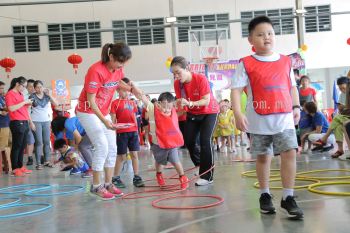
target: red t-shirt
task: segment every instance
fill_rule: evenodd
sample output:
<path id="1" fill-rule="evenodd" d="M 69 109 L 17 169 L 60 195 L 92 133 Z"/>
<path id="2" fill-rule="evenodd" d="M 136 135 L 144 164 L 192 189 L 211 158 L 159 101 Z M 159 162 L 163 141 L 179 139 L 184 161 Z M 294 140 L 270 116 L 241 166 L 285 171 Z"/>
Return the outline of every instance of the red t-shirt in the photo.
<path id="1" fill-rule="evenodd" d="M 117 133 L 136 132 L 138 131 L 136 118 L 137 108 L 136 104 L 133 101 L 125 99 L 117 99 L 112 102 L 111 111 L 111 113 L 116 114 L 116 119 L 117 123 L 129 123 L 134 124 L 134 125 L 128 128 L 123 129 L 119 129 L 118 128 Z"/>
<path id="2" fill-rule="evenodd" d="M 190 82 L 182 84 L 177 80 L 175 80 L 174 85 L 175 92 L 177 98 L 184 98 L 190 101 L 197 101 L 201 99 L 205 95 L 210 94 L 210 101 L 208 106 L 195 107 L 187 109 L 187 112 L 198 115 L 199 114 L 210 114 L 219 112 L 219 106 L 212 93 L 207 78 L 201 74 L 192 73 L 192 79 Z"/>
<path id="3" fill-rule="evenodd" d="M 96 98 L 95 102 L 103 115 L 107 115 L 110 111 L 110 105 L 116 89 L 117 89 L 119 82 L 124 76 L 123 70 L 122 68 L 114 71 L 115 72 L 110 72 L 106 66 L 100 61 L 92 65 L 89 69 L 85 77 L 84 86 L 79 98 L 78 103 L 76 110 L 80 112 L 89 113 L 94 113 L 90 106 L 87 100 L 87 93 L 96 94 Z"/>
<path id="4" fill-rule="evenodd" d="M 6 106 L 11 106 L 16 105 L 24 101 L 24 95 L 19 92 L 15 91 L 13 89 L 9 91 L 8 91 L 5 97 Z M 29 113 L 28 109 L 29 105 L 25 105 L 13 112 L 9 111 L 9 117 L 11 121 L 16 120 L 29 120 Z"/>
<path id="5" fill-rule="evenodd" d="M 186 110 L 182 107 L 180 102 L 177 102 L 176 111 L 178 115 L 178 121 L 186 121 L 187 116 L 186 112 L 183 113 L 183 111 L 184 111 Z M 180 112 L 184 114 L 180 115 L 179 116 L 179 111 Z"/>
<path id="6" fill-rule="evenodd" d="M 317 94 L 315 89 L 309 87 L 304 89 L 302 88 L 299 89 L 299 93 L 300 95 L 306 97 L 304 96 L 312 95 L 314 101 L 316 98 L 316 94 Z"/>

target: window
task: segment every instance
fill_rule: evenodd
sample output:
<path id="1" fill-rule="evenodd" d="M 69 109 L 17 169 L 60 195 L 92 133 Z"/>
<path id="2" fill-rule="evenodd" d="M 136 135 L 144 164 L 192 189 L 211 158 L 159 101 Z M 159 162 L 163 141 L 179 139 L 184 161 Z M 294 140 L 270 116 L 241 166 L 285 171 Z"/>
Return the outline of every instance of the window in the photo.
<path id="1" fill-rule="evenodd" d="M 145 45 L 158 44 L 165 43 L 165 31 L 162 25 L 164 25 L 164 18 L 154 18 L 152 19 L 140 19 L 120 21 L 113 21 L 112 24 L 113 28 L 117 29 L 113 31 L 113 37 L 114 41 L 123 41 L 129 45 Z M 155 26 L 159 25 L 162 27 L 156 28 L 134 29 L 132 28 L 139 27 L 146 27 Z M 119 28 L 126 28 L 128 29 L 123 29 L 117 30 Z"/>
<path id="2" fill-rule="evenodd" d="M 229 20 L 229 14 L 223 13 L 225 14 L 198 15 L 200 16 L 185 16 L 177 17 L 177 20 L 178 24 L 202 23 L 206 24 L 204 25 L 182 26 L 178 26 L 178 42 L 187 42 L 189 41 L 188 32 L 190 30 L 196 30 L 211 29 L 224 28 L 228 29 L 228 36 L 230 37 L 229 23 L 220 23 L 220 21 L 224 21 Z M 215 40 L 216 36 L 215 32 L 212 33 L 214 34 L 206 36 L 206 40 Z"/>
<path id="3" fill-rule="evenodd" d="M 264 10 L 256 11 L 251 11 L 241 12 L 241 19 L 245 21 L 241 23 L 242 29 L 242 37 L 248 37 L 249 34 L 248 29 L 249 21 L 253 18 L 257 16 L 265 15 L 272 18 L 271 19 L 271 20 L 274 26 L 275 34 L 277 35 L 290 34 L 294 34 L 295 32 L 294 20 L 293 15 L 293 8 L 285 8 L 283 9 Z M 288 18 L 275 19 L 272 17 L 279 17 L 282 16 L 287 17 Z"/>
<path id="4" fill-rule="evenodd" d="M 58 50 L 77 49 L 92 48 L 101 47 L 101 32 L 80 32 L 83 31 L 96 29 L 100 29 L 100 22 L 90 22 L 86 23 L 81 23 L 59 24 L 48 24 L 48 33 L 60 33 L 64 32 L 64 34 L 49 35 L 49 50 Z"/>
<path id="5" fill-rule="evenodd" d="M 14 51 L 17 52 L 29 52 L 40 51 L 40 43 L 39 36 L 14 36 Z M 37 33 L 39 32 L 38 27 L 38 25 L 29 25 L 25 26 L 13 26 L 13 34 L 30 33 Z"/>
<path id="6" fill-rule="evenodd" d="M 307 33 L 309 32 L 313 32 L 332 31 L 331 18 L 330 12 L 331 14 L 331 9 L 330 5 L 322 5 L 320 6 L 314 6 L 304 7 L 307 12 L 305 16 L 305 29 Z M 311 14 L 326 14 L 328 15 L 308 16 L 308 15 Z"/>

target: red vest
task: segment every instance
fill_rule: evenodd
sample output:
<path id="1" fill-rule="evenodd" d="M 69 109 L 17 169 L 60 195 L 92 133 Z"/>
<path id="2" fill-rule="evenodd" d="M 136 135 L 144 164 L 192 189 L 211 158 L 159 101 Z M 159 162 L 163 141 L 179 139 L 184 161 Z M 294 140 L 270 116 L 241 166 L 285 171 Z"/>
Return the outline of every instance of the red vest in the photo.
<path id="1" fill-rule="evenodd" d="M 291 61 L 288 56 L 280 55 L 280 60 L 269 62 L 260 61 L 252 56 L 248 56 L 242 59 L 243 63 L 251 85 L 253 100 L 253 107 L 256 113 L 263 115 L 292 112 L 291 81 L 290 77 Z"/>
<path id="2" fill-rule="evenodd" d="M 178 121 L 177 114 L 175 108 L 173 108 L 170 116 L 166 116 L 160 111 L 156 105 L 154 108 L 154 112 L 156 128 L 156 134 L 158 142 L 160 148 L 167 149 L 176 148 L 182 146 L 184 143 L 183 137 L 178 125 Z"/>

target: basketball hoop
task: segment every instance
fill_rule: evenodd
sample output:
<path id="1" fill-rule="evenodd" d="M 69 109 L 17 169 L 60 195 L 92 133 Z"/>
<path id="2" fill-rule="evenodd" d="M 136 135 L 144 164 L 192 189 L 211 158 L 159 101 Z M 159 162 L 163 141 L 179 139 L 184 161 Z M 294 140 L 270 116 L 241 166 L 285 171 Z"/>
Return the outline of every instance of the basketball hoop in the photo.
<path id="1" fill-rule="evenodd" d="M 214 70 L 214 62 L 219 58 L 215 56 L 209 56 L 207 57 L 203 57 L 202 59 L 208 68 L 208 71 L 210 71 Z"/>

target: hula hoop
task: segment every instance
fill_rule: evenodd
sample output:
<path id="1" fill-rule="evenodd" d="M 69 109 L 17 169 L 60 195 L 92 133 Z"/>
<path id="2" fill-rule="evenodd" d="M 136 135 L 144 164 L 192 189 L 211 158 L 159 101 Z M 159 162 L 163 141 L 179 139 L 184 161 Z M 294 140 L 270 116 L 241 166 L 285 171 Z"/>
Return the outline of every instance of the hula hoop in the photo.
<path id="1" fill-rule="evenodd" d="M 297 178 L 294 179 L 297 180 L 304 181 L 308 181 L 315 182 L 317 184 L 321 183 L 319 182 L 321 181 L 316 179 L 310 178 L 301 178 L 297 177 Z M 307 185 L 302 185 L 292 187 L 295 189 L 302 189 L 307 188 L 311 185 L 309 184 Z M 272 186 L 268 188 L 273 189 L 283 189 L 283 187 L 278 186 L 274 187 Z M 281 181 L 281 178 L 277 178 L 275 179 L 270 179 L 270 182 Z M 255 182 L 254 185 L 255 188 L 260 188 L 259 183 L 260 182 Z"/>
<path id="2" fill-rule="evenodd" d="M 48 189 L 52 186 L 48 184 L 23 184 L 25 185 L 8 186 L 10 187 L 1 188 L 0 190 L 0 194 L 13 194 L 26 193 L 26 192 L 38 189 Z M 33 189 L 27 190 L 11 191 L 13 188 L 14 190 L 18 189 L 25 188 L 28 187 L 39 187 Z M 10 190 L 10 191 L 6 191 L 6 190 Z"/>
<path id="3" fill-rule="evenodd" d="M 161 196 L 175 193 L 180 192 L 185 190 L 181 189 L 175 189 L 171 190 L 167 189 L 161 190 L 163 189 L 159 189 L 157 190 L 148 190 L 139 192 L 135 192 L 129 193 L 125 195 L 124 194 L 121 198 L 125 200 L 138 199 L 153 197 Z M 150 193 L 154 193 L 156 192 L 163 192 L 161 193 L 148 195 L 140 196 L 136 196 L 140 194 Z"/>
<path id="4" fill-rule="evenodd" d="M 296 173 L 296 177 L 301 178 L 307 178 L 321 180 L 328 180 L 345 179 L 349 179 L 350 177 L 350 175 L 346 176 L 342 176 L 326 177 L 307 176 L 303 176 L 303 174 L 309 174 L 323 172 L 337 171 L 346 172 L 350 172 L 350 169 L 324 169 L 320 170 L 313 170 L 309 171 L 301 172 Z"/>
<path id="5" fill-rule="evenodd" d="M 15 204 L 16 203 L 20 202 L 22 200 L 18 197 L 2 197 L 1 196 L 0 201 L 3 200 L 15 200 L 13 201 L 5 204 L 1 204 L 0 207 L 0 208 Z"/>
<path id="6" fill-rule="evenodd" d="M 179 196 L 175 196 L 167 197 L 163 198 L 152 201 L 152 206 L 156 208 L 163 209 L 172 209 L 181 210 L 196 209 L 209 208 L 223 203 L 224 201 L 225 200 L 221 197 L 213 195 L 177 195 Z M 173 206 L 164 206 L 158 205 L 158 203 L 163 201 L 172 199 L 181 198 L 202 198 L 200 197 L 209 198 L 210 198 L 218 200 L 219 201 L 210 204 L 198 206 L 189 206 L 185 207 Z"/>
<path id="7" fill-rule="evenodd" d="M 344 196 L 350 196 L 350 192 L 333 192 L 323 191 L 315 189 L 317 187 L 323 186 L 336 185 L 341 185 L 345 184 L 350 185 L 350 182 L 348 181 L 341 181 L 337 182 L 327 182 L 315 184 L 313 184 L 308 187 L 308 191 L 319 194 L 327 195 Z"/>
<path id="8" fill-rule="evenodd" d="M 25 193 L 26 196 L 42 197 L 45 196 L 53 196 L 66 195 L 70 194 L 84 190 L 84 187 L 80 185 L 59 185 L 55 186 L 50 186 L 50 188 L 43 188 L 39 189 L 31 190 Z M 71 187 L 76 188 L 76 189 L 68 191 L 57 192 L 53 193 L 47 193 L 41 194 L 36 192 L 44 191 L 55 188 L 64 188 L 66 187 Z"/>
<path id="9" fill-rule="evenodd" d="M 253 178 L 257 178 L 256 174 L 256 170 L 251 170 L 243 172 L 242 171 L 241 175 L 246 177 Z M 270 177 L 278 177 L 281 175 L 279 174 L 270 174 Z M 272 169 L 269 171 L 274 172 L 278 172 L 276 171 L 280 172 L 280 169 Z"/>
<path id="10" fill-rule="evenodd" d="M 35 206 L 39 205 L 40 206 L 44 206 L 44 207 L 34 210 L 30 211 L 17 213 L 13 214 L 5 215 L 0 215 L 0 219 L 11 218 L 16 217 L 25 216 L 41 212 L 47 210 L 52 207 L 52 205 L 48 203 L 19 203 L 17 204 L 16 204 L 0 207 L 0 210 L 13 208 L 17 207 L 28 206 Z"/>

